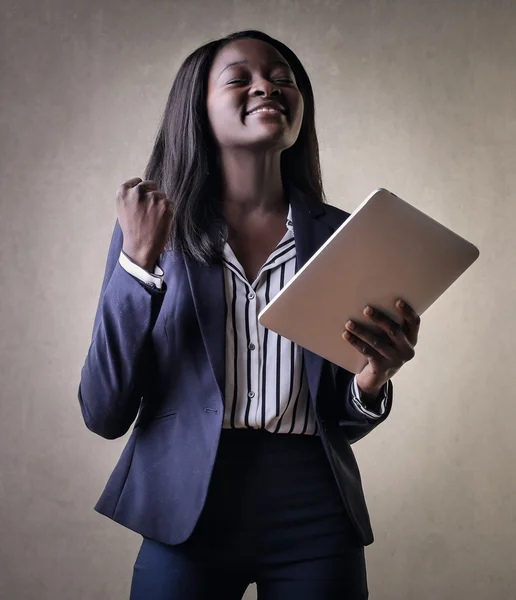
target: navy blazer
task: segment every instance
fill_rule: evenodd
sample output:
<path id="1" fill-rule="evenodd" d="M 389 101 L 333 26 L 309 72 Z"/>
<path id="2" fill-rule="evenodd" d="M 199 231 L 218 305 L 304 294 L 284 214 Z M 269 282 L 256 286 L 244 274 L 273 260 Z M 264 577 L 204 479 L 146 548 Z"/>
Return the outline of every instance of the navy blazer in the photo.
<path id="1" fill-rule="evenodd" d="M 113 439 L 124 435 L 136 419 L 135 425 L 121 456 L 95 508 L 98 512 L 143 535 L 168 544 L 178 544 L 189 537 L 203 508 L 216 455 L 223 421 L 225 380 L 225 330 L 226 308 L 221 264 L 204 266 L 179 254 L 166 253 L 160 262 L 164 275 L 163 290 L 156 290 L 140 282 L 121 267 L 118 260 L 122 245 L 122 232 L 117 221 L 112 237 L 91 342 L 82 371 L 78 394 L 83 417 L 88 428 L 102 437 Z M 351 399 L 352 374 L 305 349 L 305 361 L 311 399 L 315 410 L 321 438 L 345 506 L 360 541 L 366 546 L 374 540 L 358 467 L 350 444 L 365 436 L 388 417 L 392 404 L 392 385 L 384 416 L 378 419 L 367 419 L 354 408 Z M 349 215 L 334 207 L 313 201 L 296 189 L 287 192 L 292 208 L 298 267 L 303 265 Z"/>

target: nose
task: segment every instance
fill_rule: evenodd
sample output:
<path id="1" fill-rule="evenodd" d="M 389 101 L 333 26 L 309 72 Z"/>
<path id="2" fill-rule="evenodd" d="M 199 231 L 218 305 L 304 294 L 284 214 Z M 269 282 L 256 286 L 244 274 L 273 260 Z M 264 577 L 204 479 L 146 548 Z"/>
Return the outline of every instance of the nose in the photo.
<path id="1" fill-rule="evenodd" d="M 281 89 L 265 79 L 259 81 L 251 88 L 250 93 L 251 96 L 255 96 L 262 97 L 260 96 L 271 97 L 281 95 Z"/>

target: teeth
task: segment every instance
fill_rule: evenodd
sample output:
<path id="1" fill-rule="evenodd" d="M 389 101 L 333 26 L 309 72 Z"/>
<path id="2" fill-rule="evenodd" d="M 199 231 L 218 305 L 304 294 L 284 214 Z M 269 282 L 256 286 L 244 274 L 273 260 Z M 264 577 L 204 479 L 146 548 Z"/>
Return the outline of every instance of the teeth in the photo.
<path id="1" fill-rule="evenodd" d="M 250 113 L 248 114 L 252 114 L 260 112 L 282 112 L 275 108 L 271 108 L 263 107 L 264 108 L 259 108 L 254 110 Z"/>

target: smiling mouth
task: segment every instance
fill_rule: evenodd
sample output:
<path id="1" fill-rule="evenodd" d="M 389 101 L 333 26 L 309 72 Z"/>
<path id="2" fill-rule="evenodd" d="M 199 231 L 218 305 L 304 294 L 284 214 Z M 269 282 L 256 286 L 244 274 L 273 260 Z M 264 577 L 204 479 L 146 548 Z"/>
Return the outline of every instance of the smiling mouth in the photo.
<path id="1" fill-rule="evenodd" d="M 255 109 L 248 113 L 247 112 L 247 116 L 261 113 L 270 114 L 276 114 L 285 115 L 284 111 L 281 110 L 276 108 L 270 107 L 261 107 L 256 109 Z"/>

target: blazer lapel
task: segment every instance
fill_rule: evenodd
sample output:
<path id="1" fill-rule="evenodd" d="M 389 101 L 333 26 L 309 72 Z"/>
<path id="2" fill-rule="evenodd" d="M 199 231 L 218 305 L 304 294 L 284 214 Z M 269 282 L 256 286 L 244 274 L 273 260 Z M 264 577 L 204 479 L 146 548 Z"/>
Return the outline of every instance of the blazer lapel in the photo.
<path id="1" fill-rule="evenodd" d="M 321 218 L 325 213 L 324 205 L 311 200 L 296 188 L 292 188 L 289 192 L 289 198 L 292 208 L 293 227 L 296 244 L 297 265 L 296 270 L 301 268 L 335 231 Z M 324 359 L 308 350 L 304 349 L 305 364 L 311 397 L 315 408 L 317 400 L 320 381 Z"/>
<path id="2" fill-rule="evenodd" d="M 210 365 L 221 396 L 221 401 L 224 402 L 225 390 L 225 358 L 226 310 L 223 271 L 221 265 L 217 263 L 209 266 L 205 266 L 191 259 L 186 258 L 185 262 L 195 308 Z"/>

